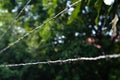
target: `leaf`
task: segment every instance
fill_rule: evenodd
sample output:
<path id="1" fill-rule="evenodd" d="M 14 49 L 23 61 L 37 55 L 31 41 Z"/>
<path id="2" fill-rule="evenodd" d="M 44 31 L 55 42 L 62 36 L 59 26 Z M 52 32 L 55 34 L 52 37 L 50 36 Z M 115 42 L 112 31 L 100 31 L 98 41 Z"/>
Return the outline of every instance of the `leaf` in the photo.
<path id="1" fill-rule="evenodd" d="M 50 25 L 48 24 L 44 25 L 40 30 L 40 35 L 42 38 L 42 43 L 48 41 L 50 38 L 51 33 L 50 30 Z"/>
<path id="2" fill-rule="evenodd" d="M 68 24 L 72 23 L 75 18 L 77 18 L 78 14 L 80 11 L 81 1 L 78 5 L 77 3 L 77 6 L 72 13 L 67 23 Z"/>
<path id="3" fill-rule="evenodd" d="M 52 1 L 47 0 L 43 0 L 42 2 L 44 7 L 47 9 L 48 9 L 48 15 L 49 13 L 50 17 L 53 17 L 55 15 L 54 11 L 55 13 L 55 9 L 57 6 L 57 0 L 50 0 Z"/>
<path id="4" fill-rule="evenodd" d="M 88 7 L 90 4 L 91 0 L 88 0 L 87 5 Z"/>
<path id="5" fill-rule="evenodd" d="M 95 24 L 98 25 L 99 17 L 102 6 L 102 0 L 97 0 L 95 3 L 94 7 L 96 8 L 97 12 L 97 16 L 95 20 Z"/>

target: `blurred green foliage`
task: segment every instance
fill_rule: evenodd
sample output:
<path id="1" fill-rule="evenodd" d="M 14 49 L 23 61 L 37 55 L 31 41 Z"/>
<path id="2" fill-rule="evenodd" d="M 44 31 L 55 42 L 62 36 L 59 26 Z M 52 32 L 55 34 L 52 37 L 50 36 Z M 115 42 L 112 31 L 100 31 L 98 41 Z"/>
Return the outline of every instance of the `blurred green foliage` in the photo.
<path id="1" fill-rule="evenodd" d="M 120 24 L 118 21 L 117 28 L 117 36 L 109 35 L 111 31 L 111 25 L 110 23 L 114 17 L 115 14 L 120 14 L 119 9 L 120 7 L 119 0 L 115 0 L 114 4 L 109 6 L 105 5 L 102 0 L 83 0 L 74 6 L 69 8 L 70 9 L 55 19 L 46 24 L 39 29 L 35 31 L 17 44 L 12 46 L 1 54 L 0 55 L 0 64 L 24 63 L 29 62 L 43 61 L 61 59 L 74 58 L 83 56 L 86 57 L 90 57 L 108 54 L 120 53 L 120 37 L 119 39 L 120 33 Z M 115 59 L 109 59 L 94 61 L 84 61 L 61 64 L 36 65 L 30 66 L 10 67 L 0 68 L 0 80 L 41 80 L 39 79 L 46 80 L 119 80 L 120 78 L 119 73 L 120 75 L 120 58 Z M 7 32 L 0 40 L 0 50 L 7 46 L 11 44 L 16 40 L 36 27 L 40 25 L 67 7 L 78 0 L 32 0 L 27 6 L 15 23 L 13 25 L 12 23 L 15 19 L 16 16 L 25 5 L 28 0 L 0 0 L 0 37 L 7 31 Z M 92 39 L 96 42 L 91 42 L 87 39 Z M 11 26 L 9 30 L 8 31 L 8 26 Z M 100 46 L 100 48 L 95 46 L 95 45 Z"/>

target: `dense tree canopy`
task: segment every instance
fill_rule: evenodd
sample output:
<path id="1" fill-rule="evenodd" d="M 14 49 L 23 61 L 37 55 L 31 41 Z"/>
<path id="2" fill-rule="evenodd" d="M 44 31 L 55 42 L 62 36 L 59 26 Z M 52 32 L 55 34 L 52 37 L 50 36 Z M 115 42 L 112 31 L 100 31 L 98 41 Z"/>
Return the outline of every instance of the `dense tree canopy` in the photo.
<path id="1" fill-rule="evenodd" d="M 104 0 L 82 0 L 78 3 L 73 6 L 70 5 L 79 0 L 22 0 L 0 0 L 0 50 L 2 51 L 0 54 L 0 65 L 26 63 L 30 62 L 45 61 L 63 59 L 82 57 L 92 57 L 101 55 L 114 54 L 120 54 L 120 24 L 119 20 L 120 14 L 120 1 L 116 0 L 111 3 L 106 4 Z M 119 73 L 120 75 L 120 58 L 112 59 L 107 58 L 103 60 L 91 61 L 84 61 L 65 63 L 49 64 L 25 66 L 13 67 L 0 67 L 0 80 L 41 80 L 39 79 L 46 80 L 119 80 L 120 78 Z M 60 15 L 53 19 L 53 17 L 61 11 L 66 8 L 67 10 Z M 28 33 L 28 36 L 24 36 Z"/>

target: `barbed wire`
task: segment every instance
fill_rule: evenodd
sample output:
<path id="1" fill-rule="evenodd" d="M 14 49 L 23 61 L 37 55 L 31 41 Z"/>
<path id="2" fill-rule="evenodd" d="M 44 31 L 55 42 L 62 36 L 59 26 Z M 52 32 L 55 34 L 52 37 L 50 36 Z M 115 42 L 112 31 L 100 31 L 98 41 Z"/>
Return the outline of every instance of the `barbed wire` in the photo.
<path id="1" fill-rule="evenodd" d="M 72 4 L 70 4 L 72 5 L 64 9 L 60 12 L 51 18 L 44 22 L 39 26 L 30 31 L 15 41 L 6 47 L 1 50 L 0 49 L 0 54 L 7 50 L 8 49 L 12 46 L 16 44 L 17 43 L 18 43 L 26 37 L 28 36 L 35 31 L 39 29 L 46 24 L 55 19 L 66 11 L 71 7 L 79 3 L 80 2 L 82 1 L 80 0 L 77 1 Z"/>
<path id="2" fill-rule="evenodd" d="M 51 60 L 47 61 L 37 62 L 26 63 L 14 64 L 9 64 L 3 65 L 5 64 L 0 65 L 0 68 L 5 67 L 14 67 L 25 66 L 36 65 L 40 64 L 38 65 L 47 64 L 51 64 L 64 63 L 70 62 L 83 61 L 94 61 L 108 58 L 113 59 L 111 58 L 116 58 L 120 57 L 120 54 L 113 54 L 109 55 L 102 55 L 95 57 L 83 57 L 75 58 L 60 60 L 49 61 Z"/>
<path id="3" fill-rule="evenodd" d="M 3 38 L 11 28 L 14 23 L 18 21 L 17 20 L 26 7 L 32 0 L 28 0 L 26 4 L 25 5 L 16 16 L 12 23 L 8 26 L 7 30 L 1 35 L 0 40 L 0 42 L 2 38 L 3 40 Z"/>

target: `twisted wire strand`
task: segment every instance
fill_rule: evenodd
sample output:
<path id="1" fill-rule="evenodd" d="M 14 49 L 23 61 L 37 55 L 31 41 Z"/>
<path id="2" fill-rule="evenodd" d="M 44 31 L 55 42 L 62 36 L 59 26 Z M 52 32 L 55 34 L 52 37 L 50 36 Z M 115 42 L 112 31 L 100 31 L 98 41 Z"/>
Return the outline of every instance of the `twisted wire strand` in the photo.
<path id="1" fill-rule="evenodd" d="M 84 61 L 93 61 L 100 60 L 108 58 L 110 59 L 115 58 L 119 58 L 120 56 L 120 54 L 113 54 L 109 55 L 102 55 L 95 57 L 85 57 L 73 58 L 61 60 L 45 61 L 37 62 L 26 63 L 14 64 L 5 64 L 7 65 L 2 64 L 1 63 L 0 68 L 5 67 L 13 67 L 26 66 L 36 65 L 40 64 L 38 65 L 47 64 L 51 64 L 64 63 L 71 62 Z"/>

